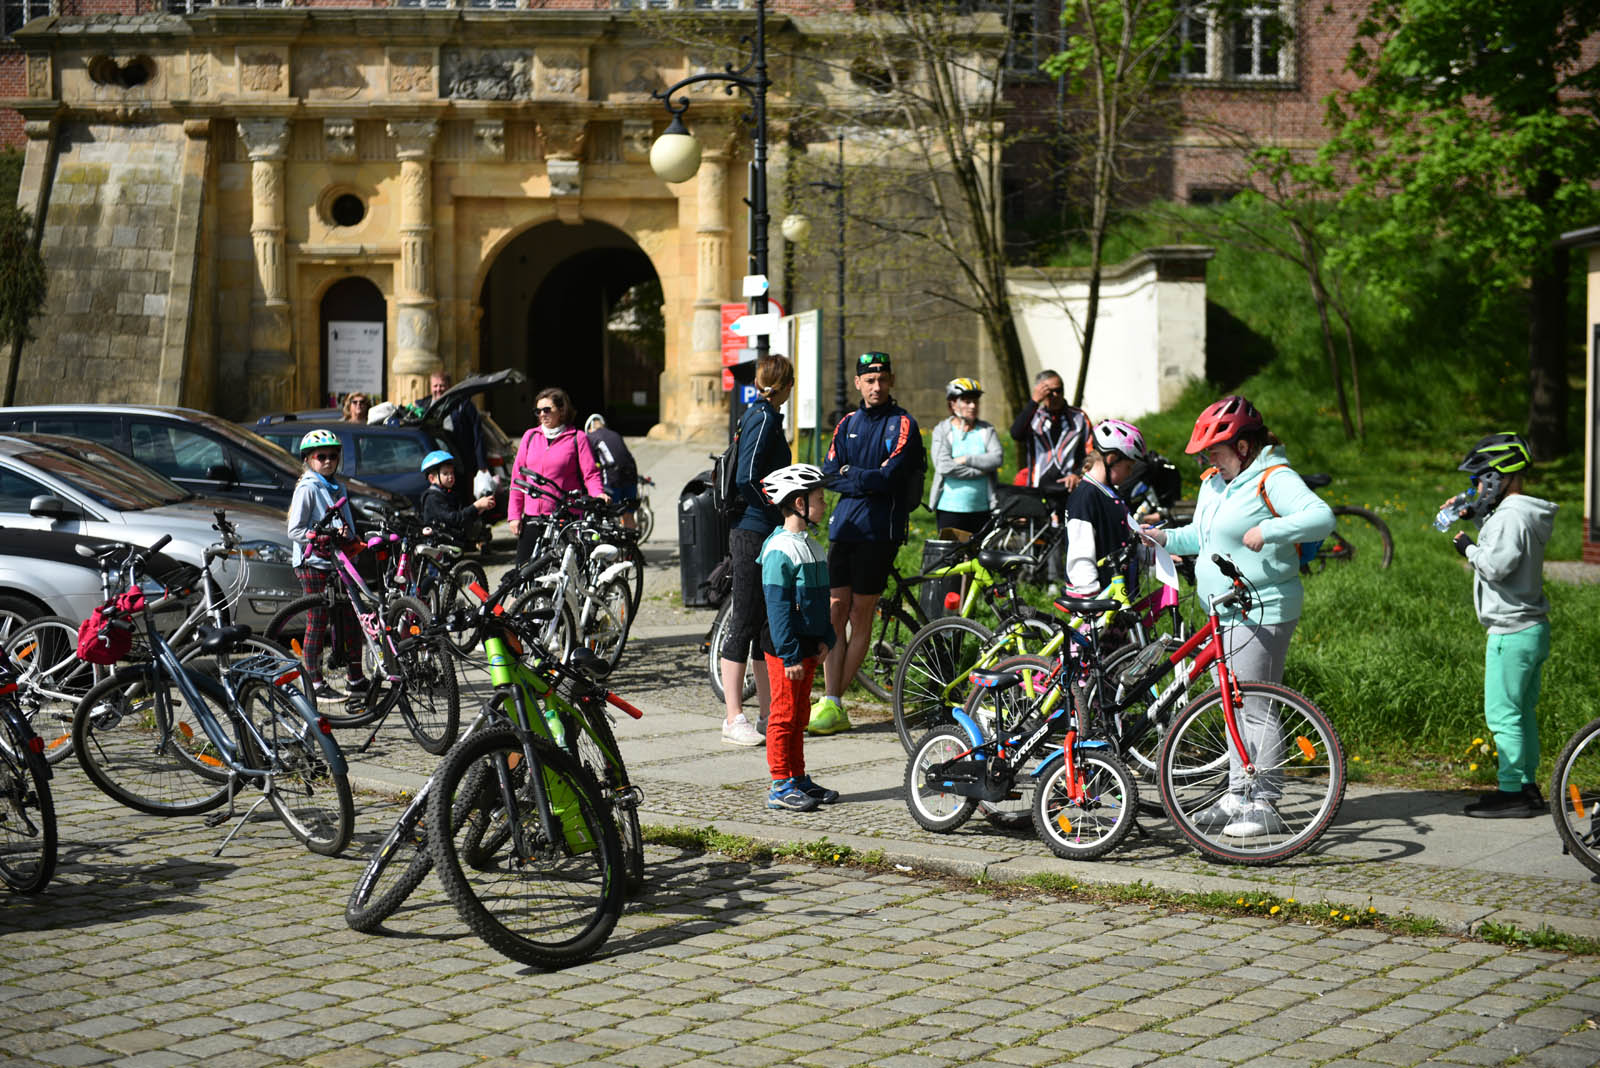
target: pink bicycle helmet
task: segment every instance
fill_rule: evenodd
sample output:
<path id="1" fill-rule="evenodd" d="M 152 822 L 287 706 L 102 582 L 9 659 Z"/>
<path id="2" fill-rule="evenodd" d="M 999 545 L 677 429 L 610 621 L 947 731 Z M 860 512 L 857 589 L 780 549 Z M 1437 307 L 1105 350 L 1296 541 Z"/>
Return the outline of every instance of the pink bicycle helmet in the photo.
<path id="1" fill-rule="evenodd" d="M 1115 419 L 1106 419 L 1095 424 L 1093 431 L 1094 442 L 1098 450 L 1103 453 L 1117 452 L 1136 462 L 1144 459 L 1146 454 L 1145 444 L 1141 431 L 1130 423 Z"/>
<path id="2" fill-rule="evenodd" d="M 1260 414 L 1247 399 L 1239 395 L 1230 395 L 1219 400 L 1205 409 L 1197 420 L 1190 440 L 1185 450 L 1187 454 L 1196 454 L 1212 446 L 1233 440 L 1246 431 L 1263 428 L 1265 424 Z"/>

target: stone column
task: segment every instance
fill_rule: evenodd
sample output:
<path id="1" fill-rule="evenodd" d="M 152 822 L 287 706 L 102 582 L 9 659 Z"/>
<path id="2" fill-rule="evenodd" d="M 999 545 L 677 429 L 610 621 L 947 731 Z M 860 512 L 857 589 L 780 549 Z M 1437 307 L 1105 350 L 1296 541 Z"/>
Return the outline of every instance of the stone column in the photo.
<path id="1" fill-rule="evenodd" d="M 695 132 L 702 145 L 702 161 L 697 176 L 696 283 L 691 332 L 691 354 L 688 362 L 686 408 L 680 420 L 685 438 L 726 439 L 727 430 L 727 396 L 721 387 L 721 304 L 730 298 L 728 264 L 730 233 L 727 217 L 727 177 L 733 142 L 729 129 L 705 126 Z"/>
<path id="2" fill-rule="evenodd" d="M 435 287 L 431 158 L 439 124 L 435 119 L 390 121 L 387 129 L 395 143 L 400 164 L 400 256 L 396 278 L 397 334 L 389 384 L 390 398 L 406 404 L 428 394 L 428 376 L 444 368 L 439 353 L 439 327 Z"/>
<path id="3" fill-rule="evenodd" d="M 290 120 L 284 118 L 248 118 L 238 120 L 238 127 L 252 164 L 252 215 L 251 228 L 256 275 L 252 291 L 250 322 L 250 350 L 246 366 L 251 414 L 293 406 L 289 391 L 295 365 L 293 357 L 285 243 L 284 166 L 291 130 Z"/>

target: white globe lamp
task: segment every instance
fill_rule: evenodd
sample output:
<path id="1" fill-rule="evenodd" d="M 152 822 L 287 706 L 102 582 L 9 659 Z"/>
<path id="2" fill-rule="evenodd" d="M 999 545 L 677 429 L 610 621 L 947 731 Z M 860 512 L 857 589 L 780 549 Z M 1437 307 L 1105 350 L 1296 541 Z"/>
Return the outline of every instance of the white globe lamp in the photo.
<path id="1" fill-rule="evenodd" d="M 653 171 L 666 182 L 675 184 L 689 180 L 697 174 L 701 159 L 701 147 L 697 140 L 688 132 L 679 115 L 674 115 L 668 127 L 653 144 L 650 151 L 650 164 Z"/>
<path id="2" fill-rule="evenodd" d="M 803 244 L 810 235 L 812 227 L 808 218 L 802 214 L 788 214 L 781 222 L 781 232 L 786 240 L 792 244 Z"/>

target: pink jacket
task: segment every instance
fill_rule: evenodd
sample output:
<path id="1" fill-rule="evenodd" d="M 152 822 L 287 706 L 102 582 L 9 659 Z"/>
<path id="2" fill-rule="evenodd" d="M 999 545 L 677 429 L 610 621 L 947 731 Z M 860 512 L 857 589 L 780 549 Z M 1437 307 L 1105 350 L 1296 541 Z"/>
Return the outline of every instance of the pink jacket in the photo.
<path id="1" fill-rule="evenodd" d="M 522 437 L 514 462 L 513 477 L 518 477 L 523 469 L 529 469 L 554 482 L 562 492 L 582 488 L 591 496 L 600 496 L 603 492 L 602 481 L 586 435 L 568 426 L 554 440 L 548 440 L 538 427 L 531 428 Z M 547 498 L 528 494 L 514 484 L 509 492 L 508 519 L 517 521 L 524 515 L 543 515 L 555 512 L 557 505 Z"/>

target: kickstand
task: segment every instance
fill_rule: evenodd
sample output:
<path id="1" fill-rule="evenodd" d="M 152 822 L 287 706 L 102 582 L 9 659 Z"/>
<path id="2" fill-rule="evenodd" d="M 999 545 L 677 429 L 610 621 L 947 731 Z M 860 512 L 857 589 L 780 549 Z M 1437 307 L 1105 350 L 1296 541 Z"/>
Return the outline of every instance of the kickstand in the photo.
<path id="1" fill-rule="evenodd" d="M 270 778 L 263 785 L 263 794 L 244 813 L 232 829 L 213 852 L 213 857 L 218 857 L 237 834 L 257 808 L 267 801 L 272 786 Z M 205 822 L 208 827 L 218 827 L 233 817 L 239 778 L 238 773 L 231 773 L 228 794 L 228 805 L 226 811 L 211 813 L 205 817 Z"/>
<path id="2" fill-rule="evenodd" d="M 359 753 L 365 753 L 377 737 L 382 724 L 381 719 L 379 724 L 375 726 L 364 742 L 355 750 Z"/>
<path id="3" fill-rule="evenodd" d="M 1133 829 L 1138 835 L 1140 839 L 1147 839 L 1152 836 L 1146 827 L 1141 823 L 1137 815 L 1134 816 Z"/>

